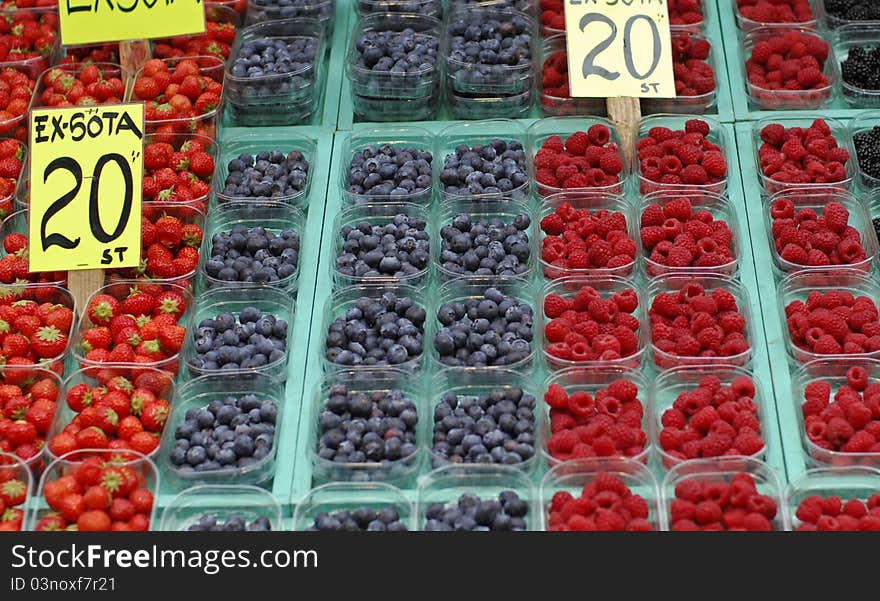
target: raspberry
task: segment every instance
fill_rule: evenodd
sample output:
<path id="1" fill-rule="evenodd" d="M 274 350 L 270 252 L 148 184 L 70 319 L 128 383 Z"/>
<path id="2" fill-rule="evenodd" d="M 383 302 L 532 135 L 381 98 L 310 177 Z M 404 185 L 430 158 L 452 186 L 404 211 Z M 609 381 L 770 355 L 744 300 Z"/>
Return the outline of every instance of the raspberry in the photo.
<path id="1" fill-rule="evenodd" d="M 587 148 L 591 143 L 587 133 L 581 131 L 577 131 L 570 135 L 565 142 L 565 150 L 569 153 L 575 156 L 584 156 Z"/>
<path id="2" fill-rule="evenodd" d="M 603 172 L 610 175 L 618 175 L 623 169 L 623 163 L 617 153 L 611 152 L 606 152 L 600 160 L 599 165 Z"/>
<path id="3" fill-rule="evenodd" d="M 783 125 L 779 124 L 768 124 L 761 130 L 760 135 L 761 140 L 766 143 L 776 147 L 781 147 L 785 140 L 785 129 Z"/>
<path id="4" fill-rule="evenodd" d="M 588 130 L 587 134 L 590 141 L 593 145 L 600 146 L 606 145 L 610 140 L 610 131 L 607 126 L 600 124 L 593 124 Z"/>
<path id="5" fill-rule="evenodd" d="M 546 316 L 552 319 L 560 317 L 564 312 L 570 308 L 571 302 L 556 294 L 550 294 L 545 298 L 544 305 L 544 311 Z"/>
<path id="6" fill-rule="evenodd" d="M 710 151 L 705 153 L 704 154 L 701 164 L 708 176 L 716 178 L 722 178 L 726 177 L 727 171 L 727 165 L 723 153 L 716 151 Z"/>
<path id="7" fill-rule="evenodd" d="M 686 221 L 690 219 L 692 215 L 692 206 L 690 200 L 686 197 L 679 197 L 668 202 L 663 205 L 663 213 L 666 218 L 676 219 L 680 221 Z"/>
<path id="8" fill-rule="evenodd" d="M 707 122 L 700 119 L 691 119 L 686 121 L 684 131 L 687 133 L 695 133 L 700 134 L 705 137 L 709 135 L 711 130 Z"/>
<path id="9" fill-rule="evenodd" d="M 695 165 L 691 164 L 684 167 L 681 171 L 680 175 L 682 182 L 686 184 L 701 185 L 706 184 L 708 180 L 708 175 L 705 169 L 700 165 Z"/>
<path id="10" fill-rule="evenodd" d="M 556 135 L 551 135 L 542 145 L 542 149 L 546 149 L 554 152 L 555 153 L 561 153 L 564 149 L 564 144 L 560 136 Z"/>
<path id="11" fill-rule="evenodd" d="M 569 398 L 564 388 L 558 384 L 551 384 L 545 393 L 544 398 L 545 402 L 553 409 L 567 409 Z"/>
<path id="12" fill-rule="evenodd" d="M 840 234 L 846 229 L 849 219 L 849 212 L 844 206 L 837 202 L 832 201 L 827 203 L 823 212 L 823 216 L 826 224 L 830 230 Z"/>

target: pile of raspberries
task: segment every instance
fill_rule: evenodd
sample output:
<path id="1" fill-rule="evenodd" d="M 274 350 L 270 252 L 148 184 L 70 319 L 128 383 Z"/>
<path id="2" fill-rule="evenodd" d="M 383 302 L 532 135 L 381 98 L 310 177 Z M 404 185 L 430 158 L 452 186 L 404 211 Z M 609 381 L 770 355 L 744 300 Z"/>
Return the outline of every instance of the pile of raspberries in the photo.
<path id="1" fill-rule="evenodd" d="M 737 7 L 740 15 L 744 18 L 759 23 L 805 23 L 815 19 L 808 0 L 737 0 Z"/>
<path id="2" fill-rule="evenodd" d="M 829 43 L 815 34 L 796 31 L 789 31 L 766 40 L 756 42 L 746 63 L 746 72 L 749 83 L 759 89 L 750 91 L 758 102 L 772 102 L 777 98 L 773 92 L 778 90 L 793 91 L 821 90 L 804 96 L 805 99 L 826 98 L 830 93 L 828 79 L 824 72 L 825 64 L 829 54 Z"/>
<path id="3" fill-rule="evenodd" d="M 817 211 L 811 208 L 796 209 L 792 200 L 781 198 L 774 201 L 770 206 L 771 228 L 776 249 L 782 259 L 797 266 L 821 267 L 831 265 L 853 265 L 865 262 L 866 252 L 858 230 L 849 225 L 850 211 L 842 204 L 833 200 L 826 203 L 821 215 L 817 215 Z"/>
<path id="4" fill-rule="evenodd" d="M 814 380 L 804 388 L 804 401 L 801 407 L 807 439 L 816 446 L 827 451 L 847 453 L 880 453 L 880 382 L 870 382 L 867 370 L 861 366 L 853 366 L 846 373 L 846 384 L 839 388 L 831 399 L 832 387 L 827 381 Z"/>
<path id="5" fill-rule="evenodd" d="M 667 127 L 654 127 L 649 129 L 646 137 L 640 139 L 636 144 L 637 156 L 642 177 L 652 183 L 642 182 L 640 188 L 642 193 L 649 193 L 664 185 L 677 186 L 709 186 L 719 184 L 727 177 L 727 164 L 721 147 L 708 139 L 711 132 L 708 122 L 698 119 L 687 120 L 684 130 L 673 130 Z"/>
<path id="6" fill-rule="evenodd" d="M 680 481 L 674 488 L 675 497 L 669 504 L 669 522 L 671 531 L 771 531 L 775 529 L 772 521 L 778 514 L 778 502 L 774 497 L 759 493 L 754 477 L 745 471 L 732 476 L 729 481 L 688 479 Z"/>
<path id="7" fill-rule="evenodd" d="M 553 192 L 557 189 L 581 189 L 613 186 L 620 183 L 624 165 L 617 142 L 611 141 L 611 131 L 606 125 L 599 123 L 591 126 L 586 132 L 576 131 L 564 141 L 557 135 L 550 136 L 543 144 L 536 154 L 534 161 L 539 192 L 545 195 Z"/>
<path id="8" fill-rule="evenodd" d="M 828 290 L 824 292 L 813 290 L 808 295 L 806 301 L 794 300 L 785 307 L 787 326 L 792 342 L 798 349 L 818 355 L 863 354 L 880 350 L 880 321 L 878 321 L 878 310 L 873 300 L 865 296 L 854 297 L 851 293 L 845 290 Z"/>
<path id="9" fill-rule="evenodd" d="M 838 496 L 823 497 L 815 494 L 807 496 L 799 504 L 795 512 L 795 516 L 801 523 L 795 527 L 795 531 L 880 531 L 880 493 L 873 493 L 864 501 L 855 498 L 851 498 L 845 501 Z"/>
<path id="10" fill-rule="evenodd" d="M 548 531 L 653 531 L 655 528 L 649 518 L 650 513 L 648 504 L 644 497 L 634 493 L 619 476 L 606 472 L 599 472 L 582 488 L 580 496 L 576 497 L 566 491 L 555 492 L 548 508 L 549 519 L 547 527 Z"/>
<path id="11" fill-rule="evenodd" d="M 836 183 L 845 181 L 848 177 L 846 166 L 851 156 L 846 148 L 842 147 L 832 134 L 831 129 L 824 119 L 815 119 L 809 128 L 796 127 L 786 128 L 781 124 L 772 123 L 763 127 L 760 133 L 761 145 L 758 151 L 758 159 L 761 173 L 778 184 L 797 184 Z"/>
<path id="12" fill-rule="evenodd" d="M 680 97 L 689 97 L 698 96 L 712 92 L 716 89 L 715 75 L 712 67 L 707 61 L 711 51 L 711 45 L 707 40 L 687 35 L 674 36 L 672 41 L 673 61 L 673 71 L 675 83 L 676 95 Z"/>

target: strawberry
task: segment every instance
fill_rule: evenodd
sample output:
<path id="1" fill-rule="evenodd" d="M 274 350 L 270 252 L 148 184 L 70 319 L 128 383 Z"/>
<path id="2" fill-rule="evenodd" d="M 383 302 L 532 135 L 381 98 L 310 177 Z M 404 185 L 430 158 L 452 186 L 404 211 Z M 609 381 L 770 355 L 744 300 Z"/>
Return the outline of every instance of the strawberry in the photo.
<path id="1" fill-rule="evenodd" d="M 194 105 L 196 113 L 199 115 L 203 115 L 216 110 L 220 102 L 220 99 L 217 93 L 211 92 L 205 92 L 198 97 Z"/>
<path id="2" fill-rule="evenodd" d="M 53 326 L 45 326 L 39 328 L 35 334 L 31 337 L 31 347 L 38 357 L 45 358 L 53 358 L 62 354 L 67 346 L 68 340 L 68 336 Z"/>
<path id="3" fill-rule="evenodd" d="M 92 323 L 96 325 L 107 325 L 112 318 L 119 312 L 120 306 L 119 302 L 113 297 L 106 294 L 97 294 L 91 300 L 87 308 L 87 314 Z"/>
<path id="4" fill-rule="evenodd" d="M 66 527 L 66 522 L 63 517 L 59 514 L 52 512 L 41 518 L 36 524 L 35 529 L 37 532 L 50 531 L 63 531 Z"/>
<path id="5" fill-rule="evenodd" d="M 186 336 L 186 328 L 176 325 L 169 328 L 163 328 L 158 331 L 158 339 L 163 351 L 169 354 L 174 354 L 180 351 Z"/>
<path id="6" fill-rule="evenodd" d="M 109 349 L 113 341 L 112 333 L 108 327 L 96 327 L 85 331 L 82 336 L 83 337 L 82 348 L 87 352 L 98 349 Z"/>
<path id="7" fill-rule="evenodd" d="M 168 248 L 176 248 L 180 246 L 183 235 L 183 226 L 178 218 L 169 216 L 159 218 L 155 223 L 156 231 L 156 240 Z"/>
<path id="8" fill-rule="evenodd" d="M 170 409 L 166 400 L 162 399 L 154 402 L 150 403 L 145 406 L 141 415 L 141 422 L 144 428 L 153 432 L 161 432 L 166 422 Z"/>
<path id="9" fill-rule="evenodd" d="M 122 309 L 126 314 L 135 316 L 144 315 L 150 315 L 156 309 L 156 299 L 149 295 L 139 291 L 135 291 L 122 302 Z"/>
<path id="10" fill-rule="evenodd" d="M 173 316 L 175 320 L 179 319 L 186 310 L 187 306 L 184 297 L 179 293 L 173 290 L 169 290 L 160 294 L 156 299 L 156 305 L 153 312 L 154 316 L 159 316 L 164 314 Z"/>
<path id="11" fill-rule="evenodd" d="M 159 447 L 159 439 L 157 435 L 144 431 L 134 434 L 129 441 L 129 443 L 132 449 L 145 455 L 149 455 Z"/>
<path id="12" fill-rule="evenodd" d="M 206 179 L 212 177 L 214 170 L 214 161 L 210 154 L 203 151 L 201 152 L 193 153 L 189 158 L 189 168 L 193 174 L 200 178 Z"/>
<path id="13" fill-rule="evenodd" d="M 11 479 L 0 484 L 0 499 L 4 502 L 7 507 L 11 507 L 23 504 L 27 498 L 28 488 L 26 484 L 20 480 L 16 479 Z"/>

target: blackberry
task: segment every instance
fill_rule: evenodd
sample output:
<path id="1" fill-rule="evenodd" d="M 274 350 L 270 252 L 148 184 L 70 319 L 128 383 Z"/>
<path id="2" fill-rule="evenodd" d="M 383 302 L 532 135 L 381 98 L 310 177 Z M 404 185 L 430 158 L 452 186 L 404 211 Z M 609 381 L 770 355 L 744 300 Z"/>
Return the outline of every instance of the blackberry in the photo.
<path id="1" fill-rule="evenodd" d="M 877 217 L 872 220 L 872 222 L 875 234 L 877 237 L 878 241 L 880 241 L 880 217 Z"/>
<path id="2" fill-rule="evenodd" d="M 870 130 L 857 133 L 853 137 L 854 144 L 858 161 L 859 167 L 863 173 L 873 178 L 880 179 L 880 127 L 875 127 Z"/>
<path id="3" fill-rule="evenodd" d="M 874 0 L 825 0 L 825 10 L 828 15 L 834 18 L 849 21 L 870 21 L 880 19 L 880 5 Z"/>
<path id="4" fill-rule="evenodd" d="M 880 90 L 880 47 L 874 46 L 854 46 L 849 51 L 847 58 L 841 62 L 841 71 L 844 82 L 850 86 L 865 90 Z M 844 93 L 851 93 L 846 88 Z"/>

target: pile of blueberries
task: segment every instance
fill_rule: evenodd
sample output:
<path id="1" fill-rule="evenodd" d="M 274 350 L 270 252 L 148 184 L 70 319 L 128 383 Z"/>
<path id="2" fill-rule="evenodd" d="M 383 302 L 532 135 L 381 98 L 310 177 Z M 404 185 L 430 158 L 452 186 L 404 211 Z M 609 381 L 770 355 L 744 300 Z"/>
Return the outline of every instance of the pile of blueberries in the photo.
<path id="1" fill-rule="evenodd" d="M 222 195 L 231 200 L 243 199 L 267 200 L 271 199 L 284 200 L 302 193 L 308 182 L 309 164 L 302 152 L 295 150 L 286 153 L 278 150 L 260 152 L 255 155 L 243 154 L 229 162 L 227 166 L 228 174 L 225 180 Z"/>
<path id="2" fill-rule="evenodd" d="M 431 16 L 439 16 L 442 10 L 442 0 L 436 0 L 426 1 L 424 0 L 358 0 L 357 5 L 358 11 L 360 15 L 368 15 L 378 13 L 394 13 L 421 14 Z"/>
<path id="3" fill-rule="evenodd" d="M 336 259 L 336 269 L 342 275 L 352 277 L 375 278 L 402 278 L 415 276 L 427 270 L 430 258 L 429 237 L 424 219 L 397 214 L 391 221 L 382 225 L 372 225 L 364 220 L 353 226 L 344 226 L 340 232 L 343 242 L 341 252 Z"/>
<path id="4" fill-rule="evenodd" d="M 416 404 L 399 390 L 363 392 L 350 391 L 345 384 L 335 383 L 328 389 L 328 396 L 318 419 L 318 436 L 317 455 L 322 459 L 336 463 L 377 463 L 386 464 L 415 457 L 418 416 Z"/>
<path id="5" fill-rule="evenodd" d="M 505 276 L 523 276 L 528 270 L 531 251 L 530 242 L 527 232 L 532 223 L 528 213 L 518 213 L 511 222 L 506 222 L 501 218 L 473 217 L 465 212 L 455 216 L 450 223 L 440 229 L 441 241 L 440 264 L 443 270 L 457 276 Z"/>
<path id="6" fill-rule="evenodd" d="M 532 351 L 531 343 L 533 336 L 533 311 L 531 307 L 512 297 L 506 295 L 496 287 L 487 288 L 481 298 L 468 298 L 463 301 L 445 303 L 437 310 L 437 319 L 442 326 L 435 336 L 434 346 L 443 365 L 456 367 L 478 367 L 512 365 L 528 358 Z"/>
<path id="7" fill-rule="evenodd" d="M 332 26 L 332 21 L 335 2 L 327 0 L 250 0 L 248 4 L 247 23 L 261 23 L 267 21 L 293 18 L 298 17 L 309 17 L 318 19 L 326 26 Z"/>
<path id="8" fill-rule="evenodd" d="M 278 412 L 275 402 L 271 400 L 261 400 L 256 394 L 249 394 L 239 397 L 229 396 L 221 400 L 213 400 L 205 407 L 188 409 L 183 421 L 174 432 L 175 441 L 170 453 L 170 460 L 180 474 L 248 467 L 269 456 L 273 448 L 276 428 L 275 424 Z"/>
<path id="9" fill-rule="evenodd" d="M 434 70 L 437 59 L 439 43 L 436 37 L 417 32 L 409 27 L 399 31 L 381 31 L 375 30 L 367 31 L 354 42 L 357 55 L 356 68 L 383 75 L 388 74 L 393 76 L 420 75 Z"/>
<path id="10" fill-rule="evenodd" d="M 289 39 L 278 37 L 263 37 L 246 41 L 241 46 L 232 64 L 231 72 L 234 77 L 246 79 L 240 91 L 243 96 L 253 100 L 295 93 L 305 86 L 314 83 L 315 73 L 315 61 L 319 45 L 318 38 L 302 36 Z M 277 77 L 285 74 L 293 74 L 289 77 Z M 234 87 L 234 81 L 228 84 Z"/>
<path id="11" fill-rule="evenodd" d="M 486 463 L 516 465 L 528 460 L 535 455 L 535 416 L 536 398 L 517 387 L 493 389 L 490 394 L 477 396 L 445 393 L 434 409 L 433 455 L 437 458 L 454 463 Z"/>
<path id="12" fill-rule="evenodd" d="M 425 531 L 523 531 L 527 530 L 526 516 L 529 510 L 528 502 L 511 490 L 505 490 L 500 493 L 497 499 L 484 500 L 474 494 L 465 493 L 456 500 L 448 503 L 432 503 L 427 507 L 426 516 Z"/>
<path id="13" fill-rule="evenodd" d="M 454 13 L 448 21 L 447 32 L 449 36 L 447 60 L 448 74 L 455 82 L 455 89 L 462 92 L 477 92 L 481 86 L 505 84 L 524 84 L 523 78 L 530 73 L 533 25 L 531 20 L 524 13 L 462 10 Z M 525 77 L 530 86 L 531 80 Z"/>
<path id="14" fill-rule="evenodd" d="M 433 156 L 431 152 L 422 150 L 412 146 L 380 145 L 371 144 L 359 151 L 355 152 L 351 160 L 348 180 L 349 192 L 358 196 L 400 198 L 423 195 L 429 197 L 433 181 L 432 170 Z"/>
<path id="15" fill-rule="evenodd" d="M 248 369 L 259 368 L 283 360 L 286 355 L 288 328 L 288 322 L 268 313 L 264 313 L 255 307 L 249 306 L 242 309 L 237 319 L 231 312 L 222 312 L 215 317 L 202 320 L 198 325 L 195 341 L 195 356 L 190 363 L 197 369 L 206 371 Z"/>
<path id="16" fill-rule="evenodd" d="M 269 519 L 264 516 L 257 517 L 252 521 L 248 522 L 244 515 L 237 513 L 233 513 L 222 521 L 218 521 L 218 517 L 214 514 L 204 514 L 199 517 L 196 522 L 188 527 L 186 531 L 205 532 L 267 532 L 272 530 Z"/>
<path id="17" fill-rule="evenodd" d="M 340 510 L 329 512 L 320 512 L 315 516 L 313 525 L 306 530 L 310 531 L 376 531 L 403 532 L 408 530 L 397 510 L 389 506 L 377 510 L 364 506 L 351 510 Z"/>
<path id="18" fill-rule="evenodd" d="M 291 229 L 286 229 L 276 234 L 263 227 L 249 227 L 238 223 L 228 232 L 217 232 L 212 236 L 210 258 L 205 264 L 205 270 L 208 276 L 224 282 L 245 282 L 268 283 L 276 282 L 292 276 L 296 273 L 300 250 L 300 236 Z"/>
<path id="19" fill-rule="evenodd" d="M 380 298 L 362 297 L 340 317 L 336 318 L 328 328 L 325 356 L 328 361 L 337 365 L 354 366 L 398 365 L 422 356 L 426 312 L 409 297 L 399 297 L 391 291 L 382 294 Z"/>
<path id="20" fill-rule="evenodd" d="M 472 146 L 461 144 L 455 148 L 455 152 L 445 157 L 443 170 L 440 175 L 440 181 L 448 195 L 467 198 L 482 195 L 508 195 L 529 183 L 529 179 L 526 170 L 526 158 L 523 144 L 518 141 L 511 141 L 495 138 L 487 144 L 476 144 Z"/>

